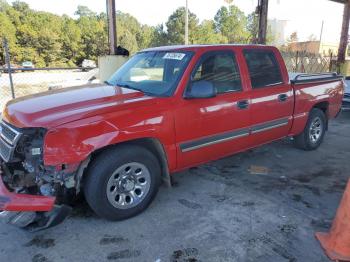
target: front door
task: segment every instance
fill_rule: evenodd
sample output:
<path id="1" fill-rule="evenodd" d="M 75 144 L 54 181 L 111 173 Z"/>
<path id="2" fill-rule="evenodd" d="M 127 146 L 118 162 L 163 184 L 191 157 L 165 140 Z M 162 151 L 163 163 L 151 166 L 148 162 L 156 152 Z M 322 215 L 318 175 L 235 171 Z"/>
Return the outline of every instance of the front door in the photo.
<path id="1" fill-rule="evenodd" d="M 192 71 L 190 83 L 187 88 L 191 88 L 191 84 L 197 81 L 210 82 L 215 88 L 217 92 L 217 96 L 210 98 L 205 98 L 183 99 L 176 109 L 175 116 L 176 135 L 178 155 L 178 165 L 179 169 L 184 168 L 219 158 L 245 148 L 249 145 L 249 98 L 241 80 L 237 57 L 231 49 L 224 49 L 226 50 L 212 51 L 203 54 Z"/>

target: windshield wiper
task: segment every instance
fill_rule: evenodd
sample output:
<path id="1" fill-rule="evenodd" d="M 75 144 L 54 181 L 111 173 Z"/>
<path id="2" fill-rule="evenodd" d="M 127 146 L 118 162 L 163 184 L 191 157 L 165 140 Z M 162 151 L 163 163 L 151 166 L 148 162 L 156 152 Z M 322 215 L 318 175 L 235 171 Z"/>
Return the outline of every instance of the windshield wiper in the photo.
<path id="1" fill-rule="evenodd" d="M 122 87 L 129 89 L 135 90 L 143 93 L 146 95 L 150 96 L 154 96 L 154 94 L 147 92 L 139 88 L 134 87 L 127 84 L 117 83 L 117 86 Z"/>
<path id="2" fill-rule="evenodd" d="M 106 81 L 103 82 L 106 84 L 112 86 L 113 84 L 106 80 Z"/>

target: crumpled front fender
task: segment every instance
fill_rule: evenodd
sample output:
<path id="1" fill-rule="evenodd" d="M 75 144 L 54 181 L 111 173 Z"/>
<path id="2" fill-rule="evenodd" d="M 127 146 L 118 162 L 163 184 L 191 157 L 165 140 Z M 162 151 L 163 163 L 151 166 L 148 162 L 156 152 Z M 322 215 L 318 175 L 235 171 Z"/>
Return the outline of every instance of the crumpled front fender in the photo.
<path id="1" fill-rule="evenodd" d="M 48 131 L 45 137 L 44 146 L 44 164 L 48 166 L 58 166 L 62 164 L 68 164 L 79 163 L 87 158 L 93 152 L 107 146 L 138 139 L 145 138 L 154 138 L 159 140 L 166 150 L 170 146 L 174 145 L 174 130 L 172 118 L 170 114 L 160 116 L 159 112 L 152 112 L 140 114 L 136 113 L 130 115 L 130 112 L 124 116 L 117 113 L 111 117 L 101 116 L 97 116 L 92 118 L 80 120 L 57 127 Z"/>

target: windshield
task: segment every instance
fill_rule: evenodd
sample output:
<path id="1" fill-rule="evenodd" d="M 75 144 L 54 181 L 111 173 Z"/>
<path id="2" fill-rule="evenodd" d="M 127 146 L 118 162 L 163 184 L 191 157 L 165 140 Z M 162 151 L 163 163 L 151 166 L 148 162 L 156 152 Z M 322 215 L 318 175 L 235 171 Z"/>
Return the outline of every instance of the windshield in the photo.
<path id="1" fill-rule="evenodd" d="M 180 79 L 192 56 L 192 52 L 187 52 L 183 51 L 177 52 L 155 51 L 150 51 L 148 52 L 143 52 L 139 53 L 134 56 L 118 70 L 114 74 L 107 82 L 107 84 L 124 87 L 141 91 L 149 95 L 160 96 L 168 96 L 172 95 Z"/>

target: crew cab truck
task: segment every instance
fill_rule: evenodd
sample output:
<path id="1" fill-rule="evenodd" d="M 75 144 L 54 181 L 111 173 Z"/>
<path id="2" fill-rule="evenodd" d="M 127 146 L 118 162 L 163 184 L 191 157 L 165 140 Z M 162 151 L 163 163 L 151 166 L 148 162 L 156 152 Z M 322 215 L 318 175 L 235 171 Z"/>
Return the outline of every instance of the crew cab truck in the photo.
<path id="1" fill-rule="evenodd" d="M 200 45 L 196 46 L 172 46 L 147 49 L 136 54 L 103 84 L 94 84 L 51 91 L 10 101 L 6 106 L 2 114 L 0 147 L 1 165 L 0 196 L 0 216 L 9 223 L 25 228 L 41 229 L 58 224 L 69 214 L 71 199 L 80 192 L 84 193 L 87 202 L 98 215 L 108 220 L 119 220 L 128 218 L 141 212 L 152 202 L 162 181 L 170 184 L 170 174 L 286 137 L 293 137 L 297 147 L 306 150 L 315 150 L 322 142 L 330 120 L 337 115 L 341 108 L 344 86 L 342 77 L 335 74 L 299 75 L 290 79 L 281 55 L 277 49 L 269 46 L 247 45 Z"/>

